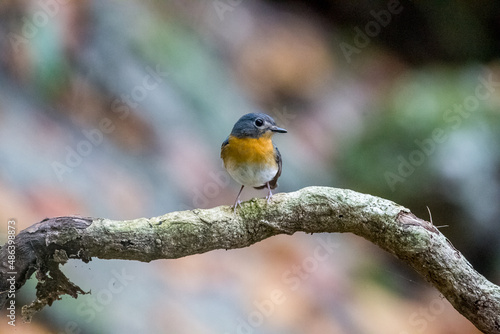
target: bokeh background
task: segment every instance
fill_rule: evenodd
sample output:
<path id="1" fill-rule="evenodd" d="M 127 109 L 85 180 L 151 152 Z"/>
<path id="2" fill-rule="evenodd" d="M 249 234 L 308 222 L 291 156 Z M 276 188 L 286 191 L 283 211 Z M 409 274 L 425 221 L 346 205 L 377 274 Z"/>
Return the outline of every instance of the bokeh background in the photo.
<path id="1" fill-rule="evenodd" d="M 239 187 L 223 170 L 219 156 L 220 145 L 240 115 L 257 110 L 271 114 L 289 134 L 274 136 L 284 159 L 279 191 L 288 192 L 312 185 L 343 187 L 384 197 L 409 207 L 418 217 L 430 218 L 479 271 L 496 284 L 500 284 L 500 57 L 500 2 L 493 0 L 471 2 L 343 1 L 136 1 L 1 0 L 0 7 L 0 242 L 5 242 L 8 219 L 16 218 L 18 231 L 46 217 L 71 214 L 118 219 L 156 216 L 167 212 L 232 203 Z M 93 294 L 74 299 L 66 297 L 36 315 L 32 323 L 9 327 L 5 316 L 0 322 L 1 333 L 396 333 L 479 333 L 434 290 L 401 262 L 361 238 L 350 235 L 295 235 L 270 238 L 246 249 L 213 252 L 175 260 L 160 260 L 148 264 L 115 260 L 71 261 L 62 268 L 75 283 Z M 18 306 L 34 299 L 33 279 L 17 295 Z M 246 190 L 242 199 L 265 195 L 264 191 Z"/>

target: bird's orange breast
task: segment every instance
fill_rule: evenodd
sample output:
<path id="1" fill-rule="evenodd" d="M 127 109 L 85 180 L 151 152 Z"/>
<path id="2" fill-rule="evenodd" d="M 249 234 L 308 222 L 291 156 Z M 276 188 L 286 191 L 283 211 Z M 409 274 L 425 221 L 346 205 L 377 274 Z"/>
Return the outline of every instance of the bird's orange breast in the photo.
<path id="1" fill-rule="evenodd" d="M 275 160 L 274 147 L 270 136 L 263 136 L 259 138 L 241 138 L 230 136 L 229 139 L 228 144 L 223 147 L 221 152 L 221 156 L 224 161 L 225 165 L 237 165 L 242 163 L 255 164 L 262 164 L 272 166 L 277 165 Z"/>

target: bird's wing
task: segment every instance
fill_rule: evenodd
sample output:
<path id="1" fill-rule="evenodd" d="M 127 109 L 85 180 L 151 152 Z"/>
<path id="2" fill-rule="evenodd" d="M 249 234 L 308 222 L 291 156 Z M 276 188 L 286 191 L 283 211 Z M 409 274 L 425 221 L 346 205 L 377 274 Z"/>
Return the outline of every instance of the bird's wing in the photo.
<path id="1" fill-rule="evenodd" d="M 274 145 L 275 154 L 276 152 L 275 158 L 276 162 L 278 165 L 278 170 L 275 176 L 274 177 L 269 183 L 271 189 L 275 189 L 278 185 L 277 181 L 281 174 L 282 170 L 282 160 L 281 155 L 277 147 L 275 146 Z"/>
<path id="2" fill-rule="evenodd" d="M 229 144 L 229 135 L 223 142 L 221 146 L 221 159 L 222 157 L 222 150 L 223 150 L 225 146 Z"/>

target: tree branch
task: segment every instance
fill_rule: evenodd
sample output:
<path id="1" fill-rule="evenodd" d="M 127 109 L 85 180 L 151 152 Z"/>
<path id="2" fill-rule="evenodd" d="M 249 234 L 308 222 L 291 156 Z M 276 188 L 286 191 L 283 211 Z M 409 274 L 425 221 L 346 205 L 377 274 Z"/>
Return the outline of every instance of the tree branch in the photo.
<path id="1" fill-rule="evenodd" d="M 63 264 L 70 258 L 89 262 L 91 258 L 135 260 L 146 262 L 158 259 L 173 259 L 217 249 L 232 249 L 246 247 L 274 235 L 294 233 L 300 231 L 308 233 L 335 232 L 351 232 L 370 241 L 404 261 L 441 292 L 458 311 L 472 322 L 477 328 L 486 333 L 500 333 L 500 288 L 475 271 L 464 257 L 434 225 L 414 216 L 409 210 L 388 200 L 348 190 L 324 187 L 310 187 L 291 193 L 282 193 L 274 195 L 270 204 L 263 199 L 253 199 L 242 204 L 235 216 L 229 206 L 169 213 L 159 217 L 120 221 L 98 218 L 64 217 L 46 219 L 20 232 L 16 237 L 15 275 L 10 275 L 7 247 L 0 248 L 0 309 L 5 306 L 12 280 L 7 279 L 14 277 L 16 290 L 22 287 L 28 278 L 37 271 L 37 300 L 31 304 L 23 307 L 23 316 L 28 322 L 35 312 L 66 294 L 76 297 L 85 292 L 69 281 L 59 269 L 59 264 Z"/>

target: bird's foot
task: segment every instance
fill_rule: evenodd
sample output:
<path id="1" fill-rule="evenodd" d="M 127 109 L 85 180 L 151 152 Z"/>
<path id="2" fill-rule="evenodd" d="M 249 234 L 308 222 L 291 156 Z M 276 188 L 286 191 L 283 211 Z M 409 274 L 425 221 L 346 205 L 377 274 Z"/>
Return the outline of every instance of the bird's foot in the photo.
<path id="1" fill-rule="evenodd" d="M 269 204 L 271 199 L 273 195 L 271 191 L 269 191 L 268 195 L 266 197 L 267 204 Z"/>
<path id="2" fill-rule="evenodd" d="M 236 210 L 239 205 L 241 208 L 241 202 L 242 204 L 241 200 L 238 199 L 234 204 L 233 207 L 234 210 L 234 214 L 236 214 Z"/>

